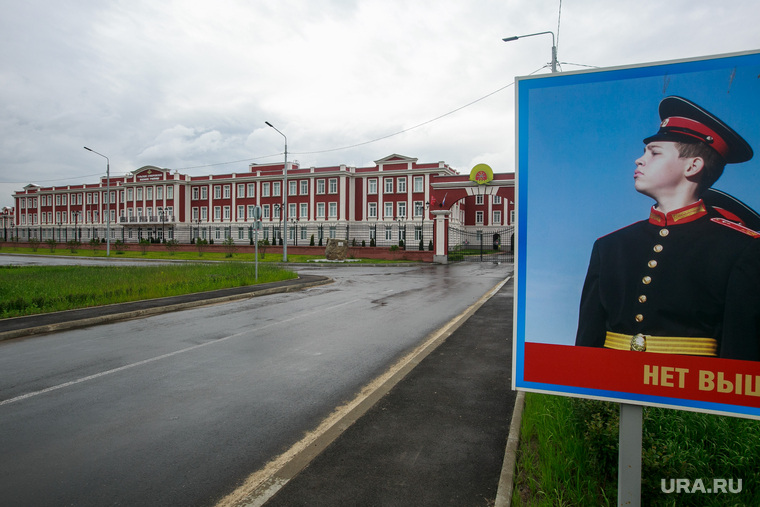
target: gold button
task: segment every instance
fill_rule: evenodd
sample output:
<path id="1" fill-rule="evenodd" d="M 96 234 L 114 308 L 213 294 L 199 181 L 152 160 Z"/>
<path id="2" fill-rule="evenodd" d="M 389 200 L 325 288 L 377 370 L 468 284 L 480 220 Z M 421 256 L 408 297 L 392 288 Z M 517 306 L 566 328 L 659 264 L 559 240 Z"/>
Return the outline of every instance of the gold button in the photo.
<path id="1" fill-rule="evenodd" d="M 645 303 L 647 300 L 647 296 L 645 295 L 641 295 L 638 297 L 638 301 L 641 303 Z"/>
<path id="2" fill-rule="evenodd" d="M 648 263 L 648 267 L 651 268 L 655 268 L 657 265 L 657 261 L 655 260 L 650 260 Z"/>
<path id="3" fill-rule="evenodd" d="M 660 253 L 663 249 L 663 246 L 659 244 L 656 244 L 653 249 L 656 253 Z"/>
<path id="4" fill-rule="evenodd" d="M 665 237 L 669 234 L 669 230 L 665 228 L 664 228 L 660 230 L 659 233 L 661 237 Z"/>
<path id="5" fill-rule="evenodd" d="M 637 314 L 635 317 L 636 322 L 639 323 L 643 321 L 644 320 L 644 316 L 641 314 Z"/>
<path id="6" fill-rule="evenodd" d="M 646 284 L 647 285 L 651 283 L 652 279 L 650 276 L 646 276 L 642 278 L 642 283 Z"/>

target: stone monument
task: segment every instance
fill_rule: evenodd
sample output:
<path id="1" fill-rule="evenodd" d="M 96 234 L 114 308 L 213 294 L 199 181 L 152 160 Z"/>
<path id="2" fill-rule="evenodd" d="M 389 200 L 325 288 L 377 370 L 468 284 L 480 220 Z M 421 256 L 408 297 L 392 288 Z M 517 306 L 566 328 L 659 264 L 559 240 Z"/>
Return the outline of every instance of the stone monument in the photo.
<path id="1" fill-rule="evenodd" d="M 349 248 L 347 240 L 343 239 L 329 238 L 327 242 L 325 254 L 328 260 L 345 260 L 347 257 Z"/>

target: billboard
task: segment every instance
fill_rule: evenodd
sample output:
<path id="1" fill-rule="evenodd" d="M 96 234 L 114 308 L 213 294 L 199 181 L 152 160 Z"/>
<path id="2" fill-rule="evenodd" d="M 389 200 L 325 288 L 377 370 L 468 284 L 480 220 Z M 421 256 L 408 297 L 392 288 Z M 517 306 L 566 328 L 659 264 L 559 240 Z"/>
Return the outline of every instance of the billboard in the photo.
<path id="1" fill-rule="evenodd" d="M 748 417 L 760 418 L 760 236 L 752 209 L 760 211 L 760 51 L 627 67 L 517 78 L 517 231 L 513 385 L 516 389 Z M 703 193 L 716 164 L 707 152 L 729 162 L 708 193 Z M 688 145 L 707 146 L 706 152 L 670 152 Z M 727 193 L 741 202 L 725 199 Z"/>

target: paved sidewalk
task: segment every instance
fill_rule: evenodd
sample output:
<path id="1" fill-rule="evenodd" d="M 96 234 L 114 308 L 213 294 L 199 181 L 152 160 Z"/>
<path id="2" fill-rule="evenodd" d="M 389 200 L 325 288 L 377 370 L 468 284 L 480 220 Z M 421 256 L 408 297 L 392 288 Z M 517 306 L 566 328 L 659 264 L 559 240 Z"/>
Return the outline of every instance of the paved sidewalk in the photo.
<path id="1" fill-rule="evenodd" d="M 266 503 L 266 507 L 317 506 L 493 506 L 496 497 L 516 395 L 511 389 L 512 320 L 513 284 L 511 280 L 397 385 Z"/>

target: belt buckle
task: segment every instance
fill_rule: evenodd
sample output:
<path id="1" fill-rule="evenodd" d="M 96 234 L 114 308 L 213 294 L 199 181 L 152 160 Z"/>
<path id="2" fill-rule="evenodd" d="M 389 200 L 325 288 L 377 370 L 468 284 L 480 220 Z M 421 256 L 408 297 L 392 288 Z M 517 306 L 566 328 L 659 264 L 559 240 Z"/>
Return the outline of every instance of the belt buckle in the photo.
<path id="1" fill-rule="evenodd" d="M 630 351 L 645 352 L 646 350 L 646 336 L 640 333 L 638 333 L 631 338 L 630 345 Z"/>

